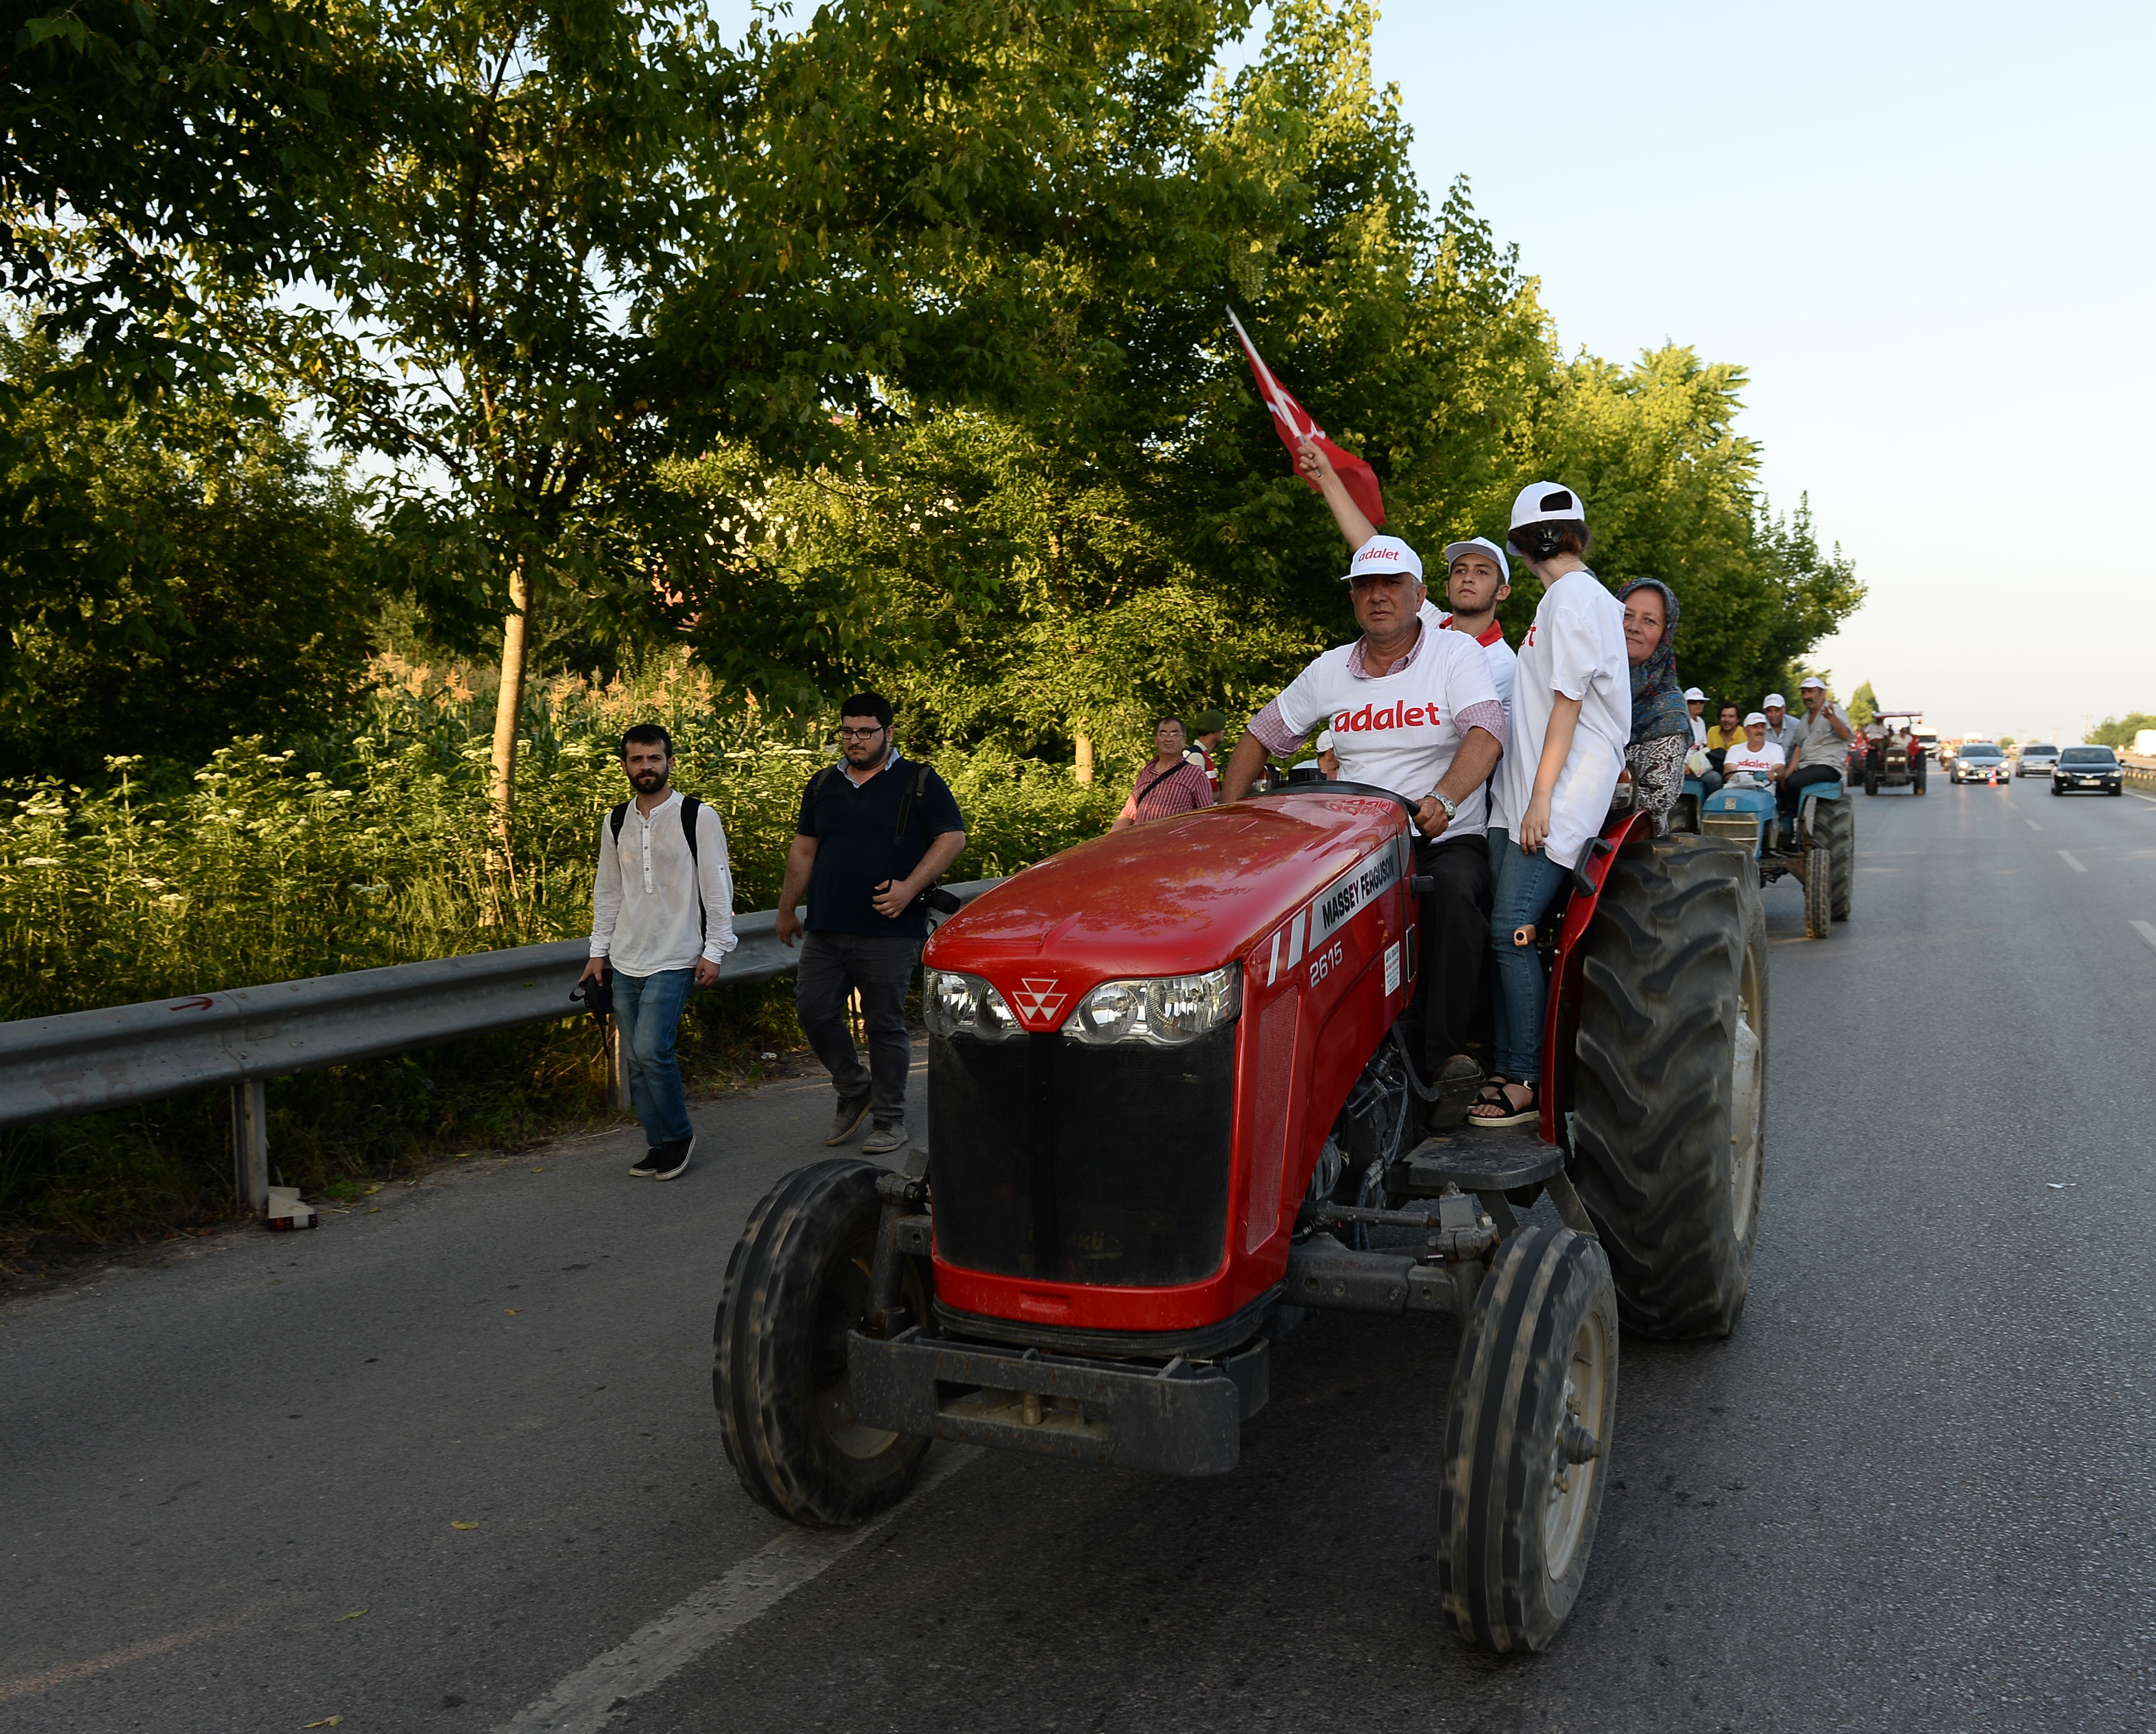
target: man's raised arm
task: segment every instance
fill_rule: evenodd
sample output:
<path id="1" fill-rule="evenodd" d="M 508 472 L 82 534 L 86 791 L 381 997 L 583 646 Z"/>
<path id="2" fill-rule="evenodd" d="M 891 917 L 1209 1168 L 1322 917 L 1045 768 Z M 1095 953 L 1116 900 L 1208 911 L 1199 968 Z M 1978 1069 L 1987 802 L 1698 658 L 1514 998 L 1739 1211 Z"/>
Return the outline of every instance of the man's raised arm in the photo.
<path id="1" fill-rule="evenodd" d="M 1306 438 L 1299 444 L 1297 459 L 1300 471 L 1317 484 L 1351 551 L 1360 550 L 1376 533 L 1376 529 L 1354 502 L 1322 449 Z"/>

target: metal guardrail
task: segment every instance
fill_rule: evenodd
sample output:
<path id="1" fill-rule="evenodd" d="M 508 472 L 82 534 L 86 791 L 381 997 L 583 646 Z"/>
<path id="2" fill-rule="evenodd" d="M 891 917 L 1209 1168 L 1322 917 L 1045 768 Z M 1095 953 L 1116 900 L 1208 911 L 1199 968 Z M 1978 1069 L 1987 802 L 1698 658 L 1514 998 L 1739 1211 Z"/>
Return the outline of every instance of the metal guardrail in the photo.
<path id="1" fill-rule="evenodd" d="M 259 1208 L 268 1188 L 262 1085 L 268 1079 L 356 1062 L 515 1027 L 584 1015 L 567 998 L 588 959 L 588 941 L 577 939 L 0 1024 L 0 1126 L 14 1126 L 95 1113 L 209 1088 L 233 1088 L 236 1188 L 244 1204 Z M 721 984 L 763 982 L 793 970 L 799 953 L 778 940 L 773 911 L 737 916 L 738 945 L 722 967 Z M 986 879 L 945 887 L 965 902 L 1003 881 Z"/>

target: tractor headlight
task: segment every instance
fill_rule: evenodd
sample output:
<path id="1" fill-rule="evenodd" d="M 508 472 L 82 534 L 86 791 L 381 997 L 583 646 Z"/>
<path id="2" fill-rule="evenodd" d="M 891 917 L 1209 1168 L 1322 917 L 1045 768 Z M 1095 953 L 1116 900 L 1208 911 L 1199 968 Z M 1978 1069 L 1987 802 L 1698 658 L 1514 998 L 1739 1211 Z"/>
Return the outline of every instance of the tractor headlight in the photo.
<path id="1" fill-rule="evenodd" d="M 1231 964 L 1204 975 L 1110 981 L 1099 985 L 1084 997 L 1064 1029 L 1073 1039 L 1091 1044 L 1140 1040 L 1158 1046 L 1184 1044 L 1235 1019 L 1240 1011 L 1240 967 Z"/>
<path id="2" fill-rule="evenodd" d="M 982 979 L 963 972 L 928 970 L 924 995 L 924 1017 L 932 1034 L 947 1036 L 962 1031 L 989 1040 L 1021 1032 L 1018 1018 L 995 987 Z"/>

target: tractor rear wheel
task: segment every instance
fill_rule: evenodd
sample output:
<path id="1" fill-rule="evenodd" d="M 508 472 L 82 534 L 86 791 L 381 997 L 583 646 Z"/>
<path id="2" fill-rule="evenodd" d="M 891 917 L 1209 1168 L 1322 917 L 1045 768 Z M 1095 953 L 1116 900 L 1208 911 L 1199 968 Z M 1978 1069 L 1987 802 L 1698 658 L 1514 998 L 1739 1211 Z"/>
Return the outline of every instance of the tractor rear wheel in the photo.
<path id="1" fill-rule="evenodd" d="M 868 1427 L 854 1418 L 847 1358 L 850 1332 L 866 1321 L 881 1205 L 875 1187 L 881 1169 L 857 1160 L 828 1160 L 788 1174 L 757 1205 L 730 1259 L 715 1327 L 714 1393 L 726 1454 L 748 1495 L 777 1516 L 812 1528 L 856 1525 L 895 1503 L 913 1484 L 931 1442 L 923 1438 Z M 924 1320 L 928 1311 L 921 1275 L 910 1270 L 901 1294 L 911 1320 Z"/>
<path id="2" fill-rule="evenodd" d="M 1804 878 L 1807 936 L 1815 939 L 1825 939 L 1830 932 L 1833 873 L 1832 858 L 1829 849 L 1820 844 L 1806 851 Z"/>
<path id="3" fill-rule="evenodd" d="M 1846 799 L 1821 800 L 1814 803 L 1812 818 L 1813 839 L 1825 844 L 1830 857 L 1832 871 L 1830 913 L 1835 921 L 1847 921 L 1851 912 L 1856 851 L 1855 808 Z"/>
<path id="4" fill-rule="evenodd" d="M 1867 760 L 1865 778 L 1865 787 L 1867 796 L 1876 796 L 1879 789 L 1880 774 L 1876 762 Z"/>
<path id="5" fill-rule="evenodd" d="M 1570 1173 L 1610 1259 L 1620 1311 L 1627 1327 L 1671 1339 L 1729 1335 L 1742 1314 L 1756 1249 L 1766 1092 L 1768 953 L 1763 907 L 1748 852 L 1719 840 L 1667 840 L 1620 852 L 1584 941 Z"/>
<path id="6" fill-rule="evenodd" d="M 1538 1224 L 1506 1244 L 1482 1286 L 1475 1317 L 1465 1334 L 1450 1384 L 1438 1506 L 1438 1558 L 1441 1606 L 1460 1637 L 1471 1644 L 1501 1652 L 1546 1649 L 1577 1600 L 1597 1527 L 1614 1419 L 1619 1360 L 1618 1306 L 1606 1257 L 1594 1240 L 1566 1229 Z"/>

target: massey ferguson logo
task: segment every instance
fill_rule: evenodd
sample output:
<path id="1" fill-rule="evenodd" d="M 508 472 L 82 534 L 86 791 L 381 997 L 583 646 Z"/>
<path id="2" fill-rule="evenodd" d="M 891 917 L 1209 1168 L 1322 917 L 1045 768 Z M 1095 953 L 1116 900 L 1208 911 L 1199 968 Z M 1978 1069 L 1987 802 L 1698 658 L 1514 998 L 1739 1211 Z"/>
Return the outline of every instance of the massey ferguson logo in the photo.
<path id="1" fill-rule="evenodd" d="M 1019 990 L 1013 997 L 1016 1010 L 1023 1019 L 1044 1025 L 1051 1024 L 1069 997 L 1055 992 L 1060 978 L 1022 978 Z"/>

